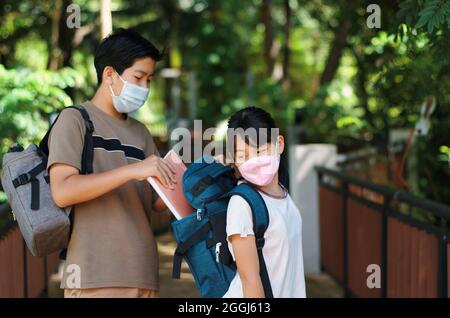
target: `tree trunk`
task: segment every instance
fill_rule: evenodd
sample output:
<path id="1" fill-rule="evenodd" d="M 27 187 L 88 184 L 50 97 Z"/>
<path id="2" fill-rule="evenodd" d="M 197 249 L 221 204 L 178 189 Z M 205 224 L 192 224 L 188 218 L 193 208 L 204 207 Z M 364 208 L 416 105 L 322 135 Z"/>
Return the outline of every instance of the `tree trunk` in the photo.
<path id="1" fill-rule="evenodd" d="M 283 50 L 283 54 L 282 77 L 282 86 L 286 91 L 290 86 L 289 68 L 290 64 L 290 37 L 292 26 L 292 19 L 291 8 L 288 0 L 284 0 L 284 6 L 286 21 L 284 27 L 284 34 L 285 40 Z"/>
<path id="2" fill-rule="evenodd" d="M 68 28 L 67 23 L 68 14 L 66 10 L 68 6 L 74 2 L 71 0 L 63 0 L 63 4 L 61 10 L 61 14 L 59 26 L 59 39 L 58 44 L 60 52 L 60 56 L 59 61 L 58 68 L 63 67 L 72 67 L 71 60 L 72 56 L 74 47 L 74 43 L 75 29 L 71 28 Z M 73 101 L 75 98 L 75 87 L 68 87 L 63 90 L 71 97 Z"/>
<path id="3" fill-rule="evenodd" d="M 320 80 L 320 86 L 330 83 L 333 79 L 339 66 L 341 56 L 344 49 L 346 45 L 346 39 L 349 33 L 351 27 L 351 23 L 349 20 L 345 20 L 340 27 L 336 28 L 334 34 L 334 39 L 330 49 L 326 64 Z"/>
<path id="4" fill-rule="evenodd" d="M 374 125 L 373 114 L 369 109 L 368 102 L 369 96 L 366 89 L 367 73 L 361 56 L 357 49 L 358 48 L 353 48 L 353 54 L 355 58 L 357 64 L 358 70 L 356 78 L 356 86 L 359 94 L 360 104 L 364 110 L 364 116 L 371 128 L 375 128 Z"/>
<path id="5" fill-rule="evenodd" d="M 48 69 L 53 70 L 57 70 L 59 66 L 60 56 L 59 44 L 61 15 L 62 5 L 62 0 L 55 0 L 55 8 L 53 12 L 52 19 L 51 33 L 50 46 L 50 51 L 48 65 Z"/>
<path id="6" fill-rule="evenodd" d="M 163 61 L 165 68 L 172 68 L 171 60 L 172 50 L 171 46 L 173 41 L 176 36 L 176 9 L 177 11 L 176 3 L 172 0 L 166 0 L 163 4 L 163 9 L 165 18 L 169 23 L 169 28 L 165 32 L 164 38 L 168 41 L 166 46 L 165 57 Z M 169 78 L 165 78 L 164 81 L 165 81 L 163 97 L 166 111 L 170 112 L 172 108 L 172 93 L 173 79 Z"/>
<path id="7" fill-rule="evenodd" d="M 61 53 L 60 66 L 64 67 L 71 66 L 71 59 L 73 51 L 74 45 L 73 41 L 75 33 L 75 29 L 68 28 L 67 23 L 68 14 L 66 11 L 67 7 L 72 4 L 73 0 L 63 0 L 63 5 L 61 9 L 61 16 L 59 26 L 59 39 L 58 43 Z"/>
<path id="8" fill-rule="evenodd" d="M 101 37 L 102 39 L 109 35 L 112 31 L 112 23 L 111 4 L 111 0 L 101 0 L 100 18 L 101 22 Z"/>
<path id="9" fill-rule="evenodd" d="M 268 76 L 272 76 L 274 69 L 276 57 L 276 54 L 274 46 L 274 38 L 272 20 L 272 0 L 263 0 L 262 5 L 262 21 L 265 27 L 264 40 L 264 58 L 266 63 L 267 73 Z"/>

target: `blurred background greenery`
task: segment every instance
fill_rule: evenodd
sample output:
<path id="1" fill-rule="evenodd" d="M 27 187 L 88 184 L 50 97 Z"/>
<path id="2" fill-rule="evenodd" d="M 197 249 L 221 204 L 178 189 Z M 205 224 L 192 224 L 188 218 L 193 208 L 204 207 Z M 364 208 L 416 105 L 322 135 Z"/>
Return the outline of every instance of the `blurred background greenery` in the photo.
<path id="1" fill-rule="evenodd" d="M 166 47 L 166 55 L 152 84 L 149 101 L 135 116 L 147 124 L 153 135 L 164 144 L 174 118 L 203 119 L 203 128 L 218 126 L 235 111 L 250 104 L 261 106 L 272 113 L 284 133 L 289 133 L 289 127 L 300 127 L 301 137 L 289 139 L 293 142 L 337 144 L 341 153 L 372 147 L 389 168 L 390 138 L 393 129 L 412 129 L 420 118 L 420 108 L 426 96 L 434 96 L 437 106 L 430 119 L 431 128 L 428 134 L 416 137 L 414 149 L 416 178 L 409 188 L 419 195 L 450 204 L 450 54 L 450 0 L 355 1 L 331 0 L 302 1 L 294 0 L 104 0 L 100 1 L 76 0 L 2 0 L 0 11 L 0 156 L 15 142 L 26 145 L 40 140 L 47 129 L 50 114 L 76 102 L 81 102 L 91 97 L 97 86 L 92 54 L 102 37 L 106 15 L 111 15 L 113 28 L 132 27 L 161 48 Z M 381 28 L 367 28 L 367 5 L 377 3 L 381 9 Z M 66 10 L 72 3 L 80 7 L 80 28 L 68 29 L 66 22 L 71 13 Z M 386 183 L 393 183 L 393 173 L 387 173 Z M 166 70 L 176 70 L 176 76 L 168 76 Z M 6 199 L 1 192 L 0 201 Z"/>

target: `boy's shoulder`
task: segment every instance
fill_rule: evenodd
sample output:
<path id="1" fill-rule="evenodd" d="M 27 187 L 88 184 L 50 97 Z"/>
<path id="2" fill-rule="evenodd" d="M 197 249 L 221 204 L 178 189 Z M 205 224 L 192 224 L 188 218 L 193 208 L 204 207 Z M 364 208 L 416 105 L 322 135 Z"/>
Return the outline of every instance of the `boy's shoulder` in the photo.
<path id="1" fill-rule="evenodd" d="M 140 129 L 145 128 L 146 130 L 146 127 L 144 123 L 143 123 L 137 119 L 131 116 L 129 116 L 129 119 L 132 125 L 134 125 L 140 127 Z"/>
<path id="2" fill-rule="evenodd" d="M 61 110 L 60 110 L 57 118 L 58 118 L 56 122 L 58 124 L 51 130 L 58 129 L 59 126 L 60 128 L 61 129 L 65 129 L 68 127 L 77 126 L 84 127 L 84 120 L 80 113 L 80 111 L 74 108 L 70 107 L 66 107 Z"/>
<path id="3" fill-rule="evenodd" d="M 146 125 L 137 119 L 131 116 L 128 116 L 129 125 L 130 129 L 139 131 L 143 134 L 150 134 Z M 84 107 L 85 107 L 92 119 L 95 121 L 95 117 L 100 115 L 100 117 L 103 117 L 108 115 L 100 114 L 101 110 L 97 109 L 95 105 L 90 101 L 89 100 L 79 104 Z M 78 115 L 77 115 L 72 112 L 71 116 L 77 116 L 81 119 L 82 119 L 79 113 Z M 78 112 L 77 110 L 73 109 L 73 111 Z"/>
<path id="4" fill-rule="evenodd" d="M 130 116 L 129 118 L 131 125 L 129 125 L 133 127 L 133 129 L 138 129 L 145 135 L 150 135 L 151 137 L 151 134 L 149 130 L 146 125 L 137 119 Z"/>
<path id="5" fill-rule="evenodd" d="M 72 104 L 71 106 L 67 106 L 59 111 L 60 116 L 70 117 L 74 117 L 82 119 L 80 112 L 80 111 L 74 108 Z"/>
<path id="6" fill-rule="evenodd" d="M 59 117 L 58 121 L 64 121 L 73 120 L 80 123 L 84 123 L 84 120 L 79 110 L 78 110 L 73 106 L 77 105 L 81 106 L 85 108 L 89 115 L 89 111 L 86 103 L 82 103 L 80 104 L 76 104 L 69 106 L 67 106 L 59 111 Z"/>

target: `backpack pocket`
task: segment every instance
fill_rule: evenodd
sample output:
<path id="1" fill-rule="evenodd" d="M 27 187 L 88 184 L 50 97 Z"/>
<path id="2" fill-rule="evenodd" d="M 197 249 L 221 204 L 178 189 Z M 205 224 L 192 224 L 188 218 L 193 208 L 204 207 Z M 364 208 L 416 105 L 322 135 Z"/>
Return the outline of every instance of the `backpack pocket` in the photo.
<path id="1" fill-rule="evenodd" d="M 229 287 L 230 282 L 226 278 L 223 268 L 224 265 L 216 262 L 215 251 L 215 246 L 208 248 L 206 242 L 207 241 L 200 241 L 191 248 L 185 256 L 185 258 L 193 275 L 200 293 L 205 297 L 221 297 L 225 294 Z"/>
<path id="2" fill-rule="evenodd" d="M 199 221 L 194 216 L 189 216 L 172 223 L 174 234 L 178 244 L 174 259 L 174 269 L 173 278 L 179 278 L 181 262 L 181 258 L 185 259 L 193 275 L 198 289 L 203 297 L 222 297 L 227 291 L 231 282 L 235 275 L 235 270 L 223 264 L 219 257 L 224 250 L 228 250 L 227 246 L 220 241 L 214 240 L 214 232 L 209 217 Z"/>
<path id="3" fill-rule="evenodd" d="M 52 199 L 48 178 L 45 178 L 46 171 L 45 166 L 33 175 L 31 180 L 29 171 L 43 164 L 43 158 L 39 155 L 36 145 L 31 145 L 24 151 L 5 154 L 3 161 L 2 184 L 7 195 L 10 206 L 16 217 L 20 229 L 26 243 L 31 252 L 35 256 L 43 256 L 59 250 L 67 246 L 70 227 L 70 223 L 67 211 L 56 206 Z M 33 209 L 33 196 L 37 204 Z"/>

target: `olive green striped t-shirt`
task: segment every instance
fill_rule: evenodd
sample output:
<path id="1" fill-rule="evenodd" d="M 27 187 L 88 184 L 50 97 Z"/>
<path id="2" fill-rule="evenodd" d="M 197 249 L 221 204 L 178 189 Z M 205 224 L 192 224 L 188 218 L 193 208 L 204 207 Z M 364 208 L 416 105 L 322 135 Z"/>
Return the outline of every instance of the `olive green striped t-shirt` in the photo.
<path id="1" fill-rule="evenodd" d="M 74 216 L 73 228 L 68 248 L 61 288 L 74 288 L 68 280 L 73 278 L 74 268 L 79 269 L 80 275 L 80 288 L 125 287 L 132 287 L 158 290 L 158 257 L 155 239 L 150 226 L 148 216 L 151 212 L 155 194 L 147 181 L 139 181 L 133 180 L 95 199 L 76 205 L 73 210 Z M 86 109 L 94 125 L 94 149 L 93 172 L 99 173 L 137 162 L 153 154 L 158 155 L 152 136 L 143 124 L 129 116 L 123 120 L 112 117 L 89 101 L 82 104 Z M 85 123 L 77 109 L 65 109 L 61 113 L 50 134 L 49 143 L 50 152 L 47 168 L 56 163 L 67 164 L 80 170 L 85 131 Z M 73 263 L 79 267 L 67 267 Z"/>

